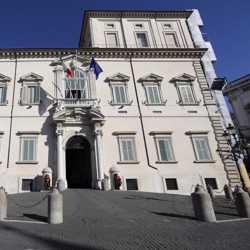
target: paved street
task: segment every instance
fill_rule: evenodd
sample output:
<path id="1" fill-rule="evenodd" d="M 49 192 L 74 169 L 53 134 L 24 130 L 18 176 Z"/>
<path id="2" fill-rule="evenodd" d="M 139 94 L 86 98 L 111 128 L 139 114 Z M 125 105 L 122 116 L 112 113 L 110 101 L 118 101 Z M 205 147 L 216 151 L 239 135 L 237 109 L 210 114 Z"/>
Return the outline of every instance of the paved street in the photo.
<path id="1" fill-rule="evenodd" d="M 227 208 L 219 206 L 229 202 L 223 198 L 216 198 L 217 205 L 215 207 L 217 223 L 206 223 L 195 220 L 190 196 L 173 195 L 126 191 L 104 191 L 76 189 L 63 191 L 64 211 L 64 223 L 57 225 L 50 225 L 46 223 L 47 217 L 47 192 L 41 193 L 37 192 L 21 194 L 10 195 L 8 199 L 8 221 L 0 222 L 0 250 L 11 249 L 97 249 L 101 250 L 108 249 L 229 249 L 249 249 L 250 220 L 238 218 L 236 208 Z M 24 208 L 19 205 L 31 205 L 40 203 L 32 208 Z"/>

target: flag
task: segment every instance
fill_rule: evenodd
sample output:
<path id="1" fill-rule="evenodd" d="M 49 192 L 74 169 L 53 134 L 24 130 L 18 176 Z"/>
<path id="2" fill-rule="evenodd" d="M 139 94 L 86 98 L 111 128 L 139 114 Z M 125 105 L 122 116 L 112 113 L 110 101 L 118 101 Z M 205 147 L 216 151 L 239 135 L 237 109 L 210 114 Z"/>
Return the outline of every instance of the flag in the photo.
<path id="1" fill-rule="evenodd" d="M 93 57 L 90 64 L 90 69 L 91 67 L 94 71 L 94 73 L 96 77 L 97 80 L 99 75 L 99 74 L 104 71 L 102 69 L 100 66 Z"/>
<path id="2" fill-rule="evenodd" d="M 61 57 L 60 58 L 63 68 L 64 72 L 65 72 L 70 76 L 73 78 L 74 78 L 74 74 L 71 70 L 63 61 Z"/>

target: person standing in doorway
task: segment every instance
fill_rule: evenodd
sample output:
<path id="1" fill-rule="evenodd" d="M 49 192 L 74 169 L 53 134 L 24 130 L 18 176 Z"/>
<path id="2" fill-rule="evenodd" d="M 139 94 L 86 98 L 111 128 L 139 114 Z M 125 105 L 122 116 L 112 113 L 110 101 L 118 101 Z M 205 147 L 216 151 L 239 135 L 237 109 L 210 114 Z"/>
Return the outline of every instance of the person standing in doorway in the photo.
<path id="1" fill-rule="evenodd" d="M 116 173 L 115 175 L 114 173 L 114 180 L 115 190 L 120 190 L 120 186 L 122 185 L 121 177 Z"/>

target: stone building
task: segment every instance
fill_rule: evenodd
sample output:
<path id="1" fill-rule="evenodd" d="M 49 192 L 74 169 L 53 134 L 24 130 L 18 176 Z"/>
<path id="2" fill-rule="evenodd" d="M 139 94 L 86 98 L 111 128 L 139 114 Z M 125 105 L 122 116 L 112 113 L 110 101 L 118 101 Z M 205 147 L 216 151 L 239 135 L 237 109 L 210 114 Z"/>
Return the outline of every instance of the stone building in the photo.
<path id="1" fill-rule="evenodd" d="M 199 183 L 204 186 L 210 183 L 213 187 L 221 190 L 225 184 L 234 185 L 240 181 L 235 167 L 230 160 L 222 161 L 216 151 L 218 144 L 222 148 L 227 146 L 221 135 L 223 131 L 223 118 L 218 111 L 217 99 L 212 96 L 207 78 L 206 65 L 201 60 L 207 53 L 211 53 L 211 45 L 206 43 L 203 47 L 194 36 L 200 26 L 196 21 L 198 11 L 86 11 L 84 17 L 78 48 L 57 49 L 53 48 L 39 49 L 0 49 L 0 186 L 4 186 L 9 193 L 43 189 L 43 175 L 50 174 L 54 186 L 58 180 L 62 180 L 67 188 L 85 188 L 102 189 L 105 178 L 110 189 L 114 187 L 113 174 L 118 172 L 122 179 L 121 190 L 137 190 L 141 191 L 189 194 L 193 186 Z M 89 67 L 93 57 L 104 71 L 97 78 L 93 69 Z M 66 65 L 70 67 L 75 77 L 69 76 L 63 69 L 60 57 Z M 229 111 L 222 109 L 225 113 Z"/>

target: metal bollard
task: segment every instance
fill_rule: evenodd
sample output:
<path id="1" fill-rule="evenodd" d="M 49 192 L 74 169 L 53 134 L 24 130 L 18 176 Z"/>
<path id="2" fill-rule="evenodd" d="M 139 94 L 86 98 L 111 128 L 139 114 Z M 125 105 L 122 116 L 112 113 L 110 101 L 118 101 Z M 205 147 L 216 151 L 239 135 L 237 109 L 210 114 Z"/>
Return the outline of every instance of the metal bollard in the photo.
<path id="1" fill-rule="evenodd" d="M 239 216 L 247 218 L 250 218 L 250 201 L 249 194 L 242 189 L 240 186 L 237 191 L 237 193 L 235 203 L 237 210 Z"/>
<path id="2" fill-rule="evenodd" d="M 225 183 L 223 190 L 224 188 L 224 191 L 226 199 L 228 199 L 233 200 L 233 193 L 230 187 L 226 184 Z"/>
<path id="3" fill-rule="evenodd" d="M 6 193 L 4 188 L 2 187 L 0 187 L 0 221 L 3 221 L 7 216 L 7 193 Z"/>
<path id="4" fill-rule="evenodd" d="M 208 185 L 207 188 L 207 190 L 211 198 L 215 198 L 215 194 L 212 186 L 210 185 Z"/>
<path id="5" fill-rule="evenodd" d="M 194 192 L 191 194 L 192 200 L 193 205 L 196 219 L 207 222 L 216 222 L 216 219 L 215 215 L 214 210 L 210 196 L 208 193 L 206 193 L 200 185 L 197 185 Z"/>
<path id="6" fill-rule="evenodd" d="M 51 224 L 59 224 L 63 222 L 63 201 L 62 196 L 57 189 L 53 189 L 52 193 L 49 195 L 48 200 L 48 223 Z"/>

